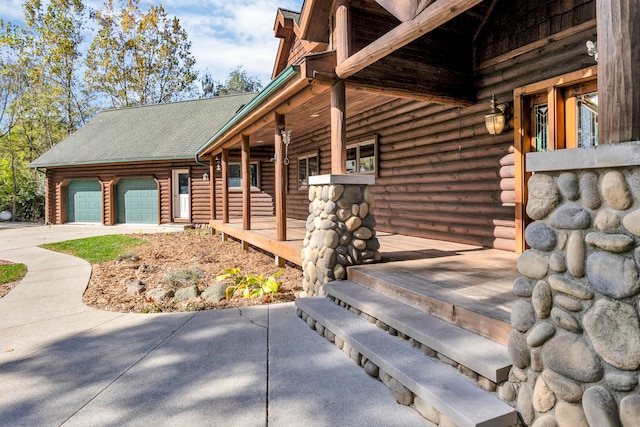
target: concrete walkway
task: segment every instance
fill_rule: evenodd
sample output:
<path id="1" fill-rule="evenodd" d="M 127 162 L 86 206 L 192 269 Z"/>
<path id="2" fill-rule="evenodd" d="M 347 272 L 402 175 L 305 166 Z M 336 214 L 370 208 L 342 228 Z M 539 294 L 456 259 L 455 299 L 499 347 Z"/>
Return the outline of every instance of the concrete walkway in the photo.
<path id="1" fill-rule="evenodd" d="M 119 426 L 123 425 L 258 426 L 423 426 L 428 424 L 414 410 L 397 404 L 388 389 L 381 383 L 369 377 L 346 356 L 296 317 L 293 303 L 268 306 L 171 314 L 127 314 L 98 311 L 84 305 L 80 299 L 92 272 L 88 263 L 76 258 L 38 248 L 39 244 L 103 234 L 169 231 L 162 227 L 42 226 L 11 226 L 0 223 L 0 259 L 27 264 L 28 273 L 20 284 L 0 301 L 0 426 Z"/>

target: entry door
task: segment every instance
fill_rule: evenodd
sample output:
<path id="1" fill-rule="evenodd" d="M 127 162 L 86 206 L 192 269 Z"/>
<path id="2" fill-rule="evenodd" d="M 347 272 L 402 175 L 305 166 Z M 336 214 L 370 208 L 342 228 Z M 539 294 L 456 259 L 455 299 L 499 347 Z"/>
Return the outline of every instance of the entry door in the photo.
<path id="1" fill-rule="evenodd" d="M 188 170 L 175 170 L 173 174 L 173 204 L 174 218 L 179 219 L 189 219 L 190 214 L 189 210 L 190 204 L 189 179 L 189 174 Z"/>

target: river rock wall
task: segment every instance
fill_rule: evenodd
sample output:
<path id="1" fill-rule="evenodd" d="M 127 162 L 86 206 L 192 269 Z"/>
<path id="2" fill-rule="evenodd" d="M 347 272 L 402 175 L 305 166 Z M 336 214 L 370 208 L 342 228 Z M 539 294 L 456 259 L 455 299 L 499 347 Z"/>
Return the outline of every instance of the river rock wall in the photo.
<path id="1" fill-rule="evenodd" d="M 509 338 L 508 348 L 513 364 L 509 386 L 517 390 L 516 407 L 526 425 L 543 426 L 640 426 L 640 317 L 640 167 L 611 168 L 536 172 L 528 182 L 527 214 L 533 221 L 526 227 L 525 238 L 529 248 L 518 259 L 518 270 L 523 275 L 514 282 L 513 290 L 519 298 L 512 310 L 512 324 L 514 329 Z"/>
<path id="2" fill-rule="evenodd" d="M 368 185 L 343 183 L 348 179 L 343 177 L 342 183 L 328 183 L 309 186 L 309 214 L 306 224 L 306 236 L 303 243 L 302 257 L 303 261 L 303 296 L 323 295 L 321 286 L 329 281 L 347 279 L 346 269 L 349 266 L 375 262 L 380 260 L 379 245 L 375 230 L 376 221 L 372 211 L 374 204 Z"/>

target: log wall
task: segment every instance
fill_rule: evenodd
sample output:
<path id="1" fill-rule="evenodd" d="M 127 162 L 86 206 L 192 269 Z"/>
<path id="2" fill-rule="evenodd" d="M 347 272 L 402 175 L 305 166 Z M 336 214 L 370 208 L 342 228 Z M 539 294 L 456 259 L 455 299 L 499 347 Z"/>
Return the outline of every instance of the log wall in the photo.
<path id="1" fill-rule="evenodd" d="M 172 213 L 171 178 L 173 169 L 186 169 L 190 170 L 191 198 L 191 222 L 198 224 L 209 223 L 209 183 L 203 180 L 203 174 L 210 171 L 208 167 L 189 162 L 181 162 L 176 162 L 101 165 L 63 168 L 48 168 L 47 173 L 47 188 L 46 211 L 48 224 L 60 224 L 66 222 L 66 186 L 70 180 L 79 179 L 97 179 L 103 185 L 103 223 L 110 226 L 116 222 L 114 202 L 115 198 L 114 194 L 118 179 L 152 177 L 157 181 L 159 190 L 159 215 L 160 223 L 169 223 L 173 222 Z"/>
<path id="2" fill-rule="evenodd" d="M 372 189 L 376 203 L 374 210 L 379 230 L 423 237 L 454 241 L 515 251 L 515 164 L 513 118 L 503 134 L 494 136 L 487 134 L 483 116 L 488 112 L 490 96 L 495 93 L 499 102 L 513 104 L 513 92 L 515 88 L 593 65 L 593 59 L 586 54 L 585 41 L 595 37 L 595 23 L 589 24 L 594 1 L 576 0 L 568 10 L 559 9 L 556 2 L 530 2 L 533 16 L 539 17 L 535 5 L 552 10 L 559 10 L 560 17 L 550 16 L 548 26 L 556 31 L 544 43 L 526 44 L 546 37 L 539 27 L 546 25 L 531 18 L 520 25 L 511 25 L 497 37 L 490 31 L 481 31 L 476 41 L 476 46 L 490 46 L 475 54 L 479 64 L 475 70 L 476 103 L 472 107 L 461 108 L 402 99 L 392 100 L 347 120 L 347 138 L 350 143 L 379 136 L 378 178 Z M 290 150 L 292 160 L 289 169 L 287 204 L 288 217 L 306 219 L 308 215 L 308 190 L 297 186 L 297 156 L 320 150 L 320 174 L 330 173 L 330 131 L 329 126 L 295 137 Z M 511 2 L 499 2 L 485 28 L 492 28 L 501 23 L 511 8 Z M 500 58 L 514 49 L 519 49 L 514 57 Z M 579 30 L 571 31 L 577 25 Z"/>

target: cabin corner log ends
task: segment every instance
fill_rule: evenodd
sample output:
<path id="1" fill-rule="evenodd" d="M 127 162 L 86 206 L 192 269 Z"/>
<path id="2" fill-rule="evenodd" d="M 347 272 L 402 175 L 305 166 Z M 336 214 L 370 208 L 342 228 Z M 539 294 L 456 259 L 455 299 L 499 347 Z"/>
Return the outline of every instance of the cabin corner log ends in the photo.
<path id="1" fill-rule="evenodd" d="M 309 186 L 309 214 L 306 225 L 306 236 L 303 243 L 302 257 L 303 277 L 303 296 L 325 295 L 321 287 L 329 281 L 347 279 L 346 268 L 350 266 L 376 262 L 380 260 L 379 243 L 374 229 L 376 224 L 374 216 L 371 210 L 374 204 L 368 185 L 364 184 L 327 183 Z"/>
<path id="2" fill-rule="evenodd" d="M 640 142 L 593 148 L 592 159 L 609 157 L 616 152 L 620 162 L 617 166 L 606 161 L 602 166 L 582 165 L 573 169 L 548 167 L 564 153 L 540 153 L 540 167 L 528 182 L 529 194 L 527 213 L 534 221 L 526 227 L 525 238 L 530 248 L 519 257 L 518 266 L 521 276 L 514 283 L 513 290 L 520 300 L 513 306 L 511 321 L 514 328 L 509 338 L 508 349 L 513 363 L 510 378 L 512 388 L 519 391 L 512 401 L 526 425 L 583 425 L 632 426 L 640 420 L 640 317 L 640 165 Z M 636 160 L 630 160 L 635 152 Z"/>

